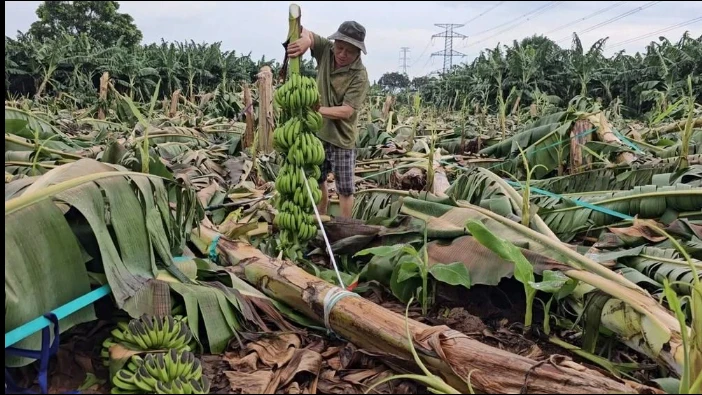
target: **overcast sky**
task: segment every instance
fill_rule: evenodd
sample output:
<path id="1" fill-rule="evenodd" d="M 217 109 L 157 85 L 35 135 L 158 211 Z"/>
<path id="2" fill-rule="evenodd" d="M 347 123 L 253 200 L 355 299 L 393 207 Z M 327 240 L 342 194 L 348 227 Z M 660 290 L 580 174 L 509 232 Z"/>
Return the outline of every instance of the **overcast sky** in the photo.
<path id="1" fill-rule="evenodd" d="M 562 46 L 569 46 L 573 31 L 577 31 L 586 47 L 601 37 L 609 36 L 606 55 L 625 48 L 628 54 L 643 50 L 646 44 L 662 35 L 676 42 L 687 29 L 696 37 L 702 36 L 702 2 L 616 1 L 537 1 L 503 2 L 495 1 L 391 2 L 319 2 L 299 1 L 302 11 L 302 22 L 305 27 L 324 36 L 331 35 L 342 21 L 355 19 L 367 29 L 365 64 L 372 82 L 388 71 L 400 71 L 401 47 L 409 47 L 408 74 L 412 77 L 440 70 L 443 66 L 443 57 L 430 54 L 444 50 L 444 38 L 439 37 L 432 39 L 432 35 L 441 34 L 444 30 L 434 24 L 465 24 L 454 32 L 466 35 L 466 39 L 454 39 L 453 49 L 467 56 L 453 58 L 454 63 L 470 61 L 485 47 L 494 47 L 498 42 L 506 44 L 533 34 L 543 34 L 555 40 Z M 144 43 L 166 41 L 222 42 L 225 49 L 251 54 L 255 60 L 261 57 L 282 59 L 283 51 L 281 44 L 287 33 L 287 13 L 290 2 L 227 2 L 207 1 L 131 2 L 123 1 L 119 11 L 129 13 L 143 33 Z M 17 30 L 26 31 L 37 18 L 35 12 L 39 1 L 14 2 L 5 1 L 5 34 L 15 38 Z"/>

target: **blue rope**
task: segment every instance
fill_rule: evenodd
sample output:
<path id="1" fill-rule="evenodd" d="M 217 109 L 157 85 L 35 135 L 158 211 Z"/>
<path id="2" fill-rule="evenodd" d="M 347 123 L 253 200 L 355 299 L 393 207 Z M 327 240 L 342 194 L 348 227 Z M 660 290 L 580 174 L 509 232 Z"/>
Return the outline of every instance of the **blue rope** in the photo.
<path id="1" fill-rule="evenodd" d="M 570 201 L 579 206 L 586 208 L 626 220 L 633 220 L 634 217 L 603 207 L 598 206 L 578 199 L 574 199 L 550 192 L 539 188 L 529 187 L 530 191 L 539 194 L 551 197 Z M 445 164 L 450 165 L 469 172 L 470 169 L 444 161 L 439 161 Z M 509 184 L 514 186 L 525 187 L 522 184 L 508 180 L 504 180 Z"/>
<path id="2" fill-rule="evenodd" d="M 214 263 L 217 263 L 218 256 L 216 248 L 219 240 L 221 236 L 221 234 L 217 234 L 213 239 L 209 247 L 209 256 L 210 260 Z"/>
<path id="3" fill-rule="evenodd" d="M 612 129 L 615 135 L 616 135 L 627 145 L 634 150 L 639 153 L 646 153 L 633 143 L 625 136 L 621 133 L 615 129 Z"/>
<path id="4" fill-rule="evenodd" d="M 587 202 L 576 199 L 568 198 L 564 196 L 560 195 L 538 188 L 530 187 L 530 191 L 550 197 L 569 200 L 577 205 L 590 209 L 626 220 L 633 220 L 634 217 L 603 207 L 597 206 Z M 522 184 L 511 181 L 506 181 L 507 183 L 514 186 L 525 187 Z"/>
<path id="5" fill-rule="evenodd" d="M 93 303 L 97 300 L 111 293 L 111 287 L 107 284 L 90 292 L 49 312 L 53 314 L 60 320 L 89 305 Z M 51 321 L 44 316 L 35 319 L 5 334 L 5 349 L 43 329 L 51 325 Z"/>

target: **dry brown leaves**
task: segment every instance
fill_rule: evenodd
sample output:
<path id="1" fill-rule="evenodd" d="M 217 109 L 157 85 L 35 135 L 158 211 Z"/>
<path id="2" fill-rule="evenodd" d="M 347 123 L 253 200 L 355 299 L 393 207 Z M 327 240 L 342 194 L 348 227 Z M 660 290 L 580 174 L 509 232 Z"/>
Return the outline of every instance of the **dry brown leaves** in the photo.
<path id="1" fill-rule="evenodd" d="M 243 394 L 272 394 L 276 393 L 289 394 L 340 394 L 363 393 L 377 381 L 393 375 L 393 371 L 373 357 L 358 350 L 352 345 L 331 345 L 327 340 L 302 336 L 293 333 L 279 332 L 274 334 L 256 335 L 241 349 L 234 349 L 225 353 L 224 363 L 228 368 L 223 373 L 229 383 L 231 392 Z M 414 383 L 397 380 L 376 387 L 371 393 L 417 393 Z"/>

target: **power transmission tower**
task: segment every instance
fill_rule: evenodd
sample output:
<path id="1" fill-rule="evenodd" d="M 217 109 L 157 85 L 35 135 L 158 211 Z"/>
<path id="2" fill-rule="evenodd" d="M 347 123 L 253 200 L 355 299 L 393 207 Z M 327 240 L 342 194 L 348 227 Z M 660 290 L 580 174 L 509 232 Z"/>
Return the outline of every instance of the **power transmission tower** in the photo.
<path id="1" fill-rule="evenodd" d="M 402 70 L 403 74 L 407 75 L 407 68 L 409 67 L 407 54 L 409 51 L 409 47 L 402 47 L 401 50 L 401 57 L 400 59 L 401 63 L 400 67 Z"/>
<path id="2" fill-rule="evenodd" d="M 444 60 L 443 71 L 445 73 L 452 68 L 452 57 L 465 57 L 466 55 L 460 52 L 453 50 L 453 38 L 460 38 L 464 39 L 468 36 L 454 32 L 454 28 L 459 28 L 465 25 L 463 24 L 435 24 L 435 26 L 446 29 L 444 32 L 433 35 L 432 38 L 441 37 L 445 38 L 445 47 L 444 51 L 439 51 L 431 54 L 432 57 L 437 56 L 443 56 Z"/>

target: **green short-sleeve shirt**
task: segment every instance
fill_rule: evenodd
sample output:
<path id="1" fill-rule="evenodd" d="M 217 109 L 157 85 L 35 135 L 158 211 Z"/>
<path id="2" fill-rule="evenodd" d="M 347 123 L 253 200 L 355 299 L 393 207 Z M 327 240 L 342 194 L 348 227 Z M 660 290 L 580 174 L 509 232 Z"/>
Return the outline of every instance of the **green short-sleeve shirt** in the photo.
<path id="1" fill-rule="evenodd" d="M 350 65 L 334 70 L 333 42 L 314 33 L 314 44 L 311 50 L 313 56 L 317 62 L 317 83 L 321 98 L 321 105 L 327 107 L 349 105 L 355 110 L 352 116 L 347 120 L 333 120 L 324 118 L 322 127 L 318 133 L 320 139 L 342 148 L 350 149 L 355 148 L 358 132 L 357 123 L 358 113 L 366 99 L 370 86 L 366 69 L 362 62 L 360 57 Z"/>

